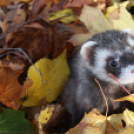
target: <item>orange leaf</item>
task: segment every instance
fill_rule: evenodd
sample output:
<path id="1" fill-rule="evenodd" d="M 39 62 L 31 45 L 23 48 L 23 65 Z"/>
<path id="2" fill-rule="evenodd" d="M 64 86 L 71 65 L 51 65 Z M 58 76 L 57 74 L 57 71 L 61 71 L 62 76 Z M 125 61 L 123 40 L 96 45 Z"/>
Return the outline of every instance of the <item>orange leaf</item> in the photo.
<path id="1" fill-rule="evenodd" d="M 18 65 L 16 65 L 16 69 L 15 71 L 15 67 L 14 63 L 12 63 L 8 61 L 7 60 L 6 64 L 1 61 L 0 64 L 0 101 L 8 107 L 11 107 L 15 109 L 18 109 L 19 105 L 18 107 L 18 100 L 24 93 L 26 89 L 32 85 L 32 80 L 28 79 L 27 78 L 23 85 L 20 85 L 19 81 L 18 80 L 19 77 L 22 72 L 22 69 L 19 68 L 23 67 L 22 68 L 24 67 L 20 64 L 20 66 Z M 14 70 L 11 69 L 13 66 Z M 9 62 L 9 67 L 8 65 Z"/>

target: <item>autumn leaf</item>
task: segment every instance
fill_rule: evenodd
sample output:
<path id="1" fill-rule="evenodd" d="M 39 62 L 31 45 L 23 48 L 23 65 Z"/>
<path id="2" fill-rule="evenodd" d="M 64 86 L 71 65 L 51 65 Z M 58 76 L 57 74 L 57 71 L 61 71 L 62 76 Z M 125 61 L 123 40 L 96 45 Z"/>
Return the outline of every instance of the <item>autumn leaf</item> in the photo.
<path id="1" fill-rule="evenodd" d="M 15 16 L 14 17 L 13 22 L 14 26 L 20 25 L 22 23 L 26 21 L 26 19 L 27 15 L 25 10 L 23 9 L 18 9 L 16 12 Z"/>
<path id="2" fill-rule="evenodd" d="M 106 117 L 103 115 L 101 115 L 97 109 L 93 109 L 92 111 L 85 115 L 79 124 L 75 127 L 69 130 L 66 134 L 88 134 L 90 132 L 92 134 L 96 134 L 94 133 L 101 134 L 132 134 L 134 131 L 134 121 L 133 123 L 134 117 L 134 113 L 130 111 L 127 109 L 121 114 L 114 114 L 108 117 Z M 124 123 L 125 125 L 125 126 L 123 125 Z"/>
<path id="3" fill-rule="evenodd" d="M 96 134 L 94 133 L 99 134 L 105 133 L 106 129 L 106 117 L 100 114 L 98 110 L 96 109 L 95 109 L 91 112 L 88 113 L 90 114 L 85 114 L 85 115 L 79 124 L 75 127 L 69 130 L 66 134 L 88 134 L 90 132 L 92 134 Z"/>
<path id="4" fill-rule="evenodd" d="M 4 22 L 0 21 L 0 23 L 1 33 L 0 34 L 4 34 L 7 32 L 10 26 L 10 25 Z"/>
<path id="5" fill-rule="evenodd" d="M 51 21 L 61 18 L 60 21 L 65 23 L 69 23 L 73 21 L 78 20 L 78 19 L 73 13 L 71 9 L 66 9 L 68 8 L 64 9 L 61 11 L 60 11 L 50 14 L 49 19 Z M 68 14 L 73 14 L 71 15 Z M 63 16 L 68 16 L 66 17 Z M 63 17 L 65 18 L 62 18 Z"/>
<path id="6" fill-rule="evenodd" d="M 33 27 L 30 27 L 30 24 L 26 26 L 19 29 L 15 29 L 17 30 L 11 34 L 8 34 L 7 36 L 6 41 L 7 43 L 6 48 L 22 48 L 28 55 L 30 59 L 34 62 L 35 62 L 41 58 L 47 58 L 52 59 L 56 58 L 63 52 L 64 48 L 67 48 L 67 54 L 68 58 L 70 58 L 72 57 L 73 49 L 74 49 L 71 43 L 67 42 L 72 33 L 68 32 L 63 32 L 56 26 L 52 26 L 50 25 L 46 22 L 42 20 L 43 21 L 38 21 L 39 25 L 43 26 L 43 28 L 42 29 Z M 8 35 L 9 35 L 11 36 L 8 37 Z"/>
<path id="7" fill-rule="evenodd" d="M 130 134 L 134 132 L 134 121 L 133 123 L 134 117 L 134 113 L 131 111 L 127 109 L 121 114 L 114 114 L 108 117 L 108 120 L 112 126 L 122 134 L 129 134 L 130 132 Z M 124 123 L 125 125 L 126 126 L 123 125 Z"/>
<path id="8" fill-rule="evenodd" d="M 25 119 L 25 112 L 23 111 L 17 110 L 19 111 L 17 111 L 13 109 L 6 109 L 2 108 L 2 113 L 0 115 L 0 132 L 1 134 L 4 133 L 17 133 L 15 134 L 24 133 L 34 133 L 34 130 L 32 125 L 29 121 Z"/>
<path id="9" fill-rule="evenodd" d="M 19 25 L 24 22 L 25 22 L 28 15 L 27 10 L 28 12 L 28 4 L 25 2 L 22 2 L 18 3 L 9 5 L 9 7 L 7 7 L 8 11 L 6 15 L 5 13 L 5 15 L 1 17 L 0 26 L 0 27 L 2 31 L 0 34 L 4 34 L 12 28 Z"/>
<path id="10" fill-rule="evenodd" d="M 69 42 L 73 43 L 74 46 L 80 46 L 89 39 L 95 34 L 101 32 L 103 32 L 107 30 L 111 30 L 112 28 L 112 26 L 105 17 L 99 8 L 91 7 L 85 5 L 82 10 L 81 14 L 79 18 L 86 26 L 89 31 L 89 33 L 85 34 L 76 34 L 72 36 L 73 37 L 69 39 Z M 96 20 L 97 18 L 97 22 Z"/>
<path id="11" fill-rule="evenodd" d="M 41 73 L 42 74 L 42 78 L 47 84 L 44 83 L 41 79 L 38 72 L 37 71 L 33 66 L 29 68 L 28 73 L 28 75 L 29 79 L 33 80 L 33 85 L 29 88 L 28 88 L 23 97 L 23 98 L 26 97 L 28 98 L 24 101 L 21 101 L 22 105 L 25 106 L 31 107 L 32 106 L 37 106 L 39 105 L 39 101 L 44 97 L 47 96 L 47 98 L 46 98 L 48 102 L 52 102 L 53 101 L 57 98 L 61 91 L 64 85 L 67 81 L 70 73 L 68 65 L 66 59 L 66 52 L 64 49 L 64 52 L 56 59 L 52 60 L 46 59 L 42 59 L 38 61 L 35 65 Z"/>
<path id="12" fill-rule="evenodd" d="M 134 103 L 134 99 L 129 95 L 115 100 L 113 101 L 126 101 L 124 100 L 129 101 L 130 101 Z M 134 94 L 131 95 L 134 96 Z"/>
<path id="13" fill-rule="evenodd" d="M 41 132 L 44 133 L 48 134 L 53 133 L 64 133 L 70 128 L 71 124 L 71 115 L 65 107 L 61 104 L 54 104 L 56 105 L 52 104 L 51 105 L 47 103 L 46 102 L 46 98 L 42 98 L 40 102 L 42 106 L 41 110 L 39 115 L 37 114 L 36 113 L 35 120 L 38 120 L 39 128 L 40 134 Z"/>
<path id="14" fill-rule="evenodd" d="M 12 2 L 18 2 L 22 1 L 27 2 L 34 1 L 32 0 L 1 0 L 0 2 L 0 6 L 6 7 L 7 6 Z"/>
<path id="15" fill-rule="evenodd" d="M 129 1 L 125 1 L 127 2 L 123 2 L 119 4 L 119 3 L 114 2 L 114 4 L 112 6 L 108 7 L 107 7 L 106 11 L 106 15 L 105 15 L 108 19 L 109 17 L 109 15 L 113 12 L 115 11 L 113 10 L 120 8 L 118 7 L 122 6 L 126 8 L 129 3 Z M 119 10 L 118 9 L 118 11 L 119 11 Z"/>
<path id="16" fill-rule="evenodd" d="M 120 5 L 119 9 L 118 10 L 114 9 L 117 11 L 114 12 L 113 10 L 114 14 L 115 14 L 119 16 L 119 18 L 115 20 L 114 18 L 110 17 L 109 19 L 112 23 L 114 29 L 123 30 L 126 28 L 130 28 L 133 32 L 134 34 L 134 22 L 132 17 L 129 12 L 128 12 L 124 6 Z"/>
<path id="17" fill-rule="evenodd" d="M 82 12 L 79 18 L 80 18 L 80 19 L 86 26 L 89 30 L 89 31 L 91 34 L 97 32 L 95 33 L 103 32 L 107 30 L 111 30 L 112 28 L 111 24 L 110 24 L 101 11 L 98 7 L 96 8 L 90 7 L 85 5 L 83 8 Z M 88 15 L 88 14 L 90 14 L 89 18 Z M 97 18 L 97 22 L 96 20 Z"/>
<path id="18" fill-rule="evenodd" d="M 97 6 L 98 4 L 103 2 L 104 4 L 105 2 L 105 0 L 101 0 L 97 1 L 93 0 L 75 0 L 71 1 L 68 1 L 68 4 L 67 2 L 66 7 L 82 7 L 84 5 Z"/>
<path id="19" fill-rule="evenodd" d="M 24 93 L 26 89 L 32 85 L 32 81 L 30 79 L 26 79 L 26 81 L 21 85 L 18 80 L 20 75 L 21 75 L 23 71 L 22 70 L 24 66 L 23 67 L 23 63 L 16 63 L 9 61 L 4 60 L 0 61 L 0 86 L 1 84 L 0 89 L 0 101 L 8 107 L 11 107 L 15 109 L 18 109 L 19 105 L 18 107 L 18 99 L 23 96 Z"/>
<path id="20" fill-rule="evenodd" d="M 34 16 L 34 17 L 38 17 L 36 16 L 40 17 L 46 21 L 49 22 L 49 14 L 52 13 L 53 13 L 53 8 L 55 6 L 61 1 L 59 0 L 34 0 L 33 5 L 32 12 Z M 57 11 L 58 11 L 62 8 L 59 6 L 59 7 L 57 6 L 54 10 Z"/>

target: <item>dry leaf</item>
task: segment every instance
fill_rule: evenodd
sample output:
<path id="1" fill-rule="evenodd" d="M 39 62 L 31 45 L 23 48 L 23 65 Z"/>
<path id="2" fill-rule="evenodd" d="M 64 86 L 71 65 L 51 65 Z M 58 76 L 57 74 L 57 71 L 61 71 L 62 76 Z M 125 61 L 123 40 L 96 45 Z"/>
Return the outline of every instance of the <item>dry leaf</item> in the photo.
<path id="1" fill-rule="evenodd" d="M 91 7 L 85 5 L 82 10 L 82 12 L 79 18 L 80 18 L 80 19 L 86 26 L 91 34 L 93 33 L 91 32 L 97 32 L 95 33 L 103 32 L 107 30 L 111 30 L 112 28 L 112 26 L 105 17 L 99 8 L 95 8 Z"/>
<path id="2" fill-rule="evenodd" d="M 119 132 L 122 134 L 128 134 L 134 131 L 134 113 L 131 111 L 127 109 L 122 113 L 124 114 L 114 114 L 108 117 L 108 120 L 111 125 Z M 124 125 L 125 123 L 125 127 Z"/>
<path id="3" fill-rule="evenodd" d="M 68 1 L 68 4 L 67 2 L 66 7 L 82 7 L 84 5 L 96 6 L 100 3 L 105 3 L 105 0 L 94 1 L 92 0 L 75 0 L 71 1 L 72 0 Z"/>
<path id="4" fill-rule="evenodd" d="M 18 9 L 16 12 L 15 16 L 14 17 L 13 22 L 15 25 L 15 26 L 19 25 L 24 22 L 26 21 L 26 11 L 23 9 Z"/>
<path id="5" fill-rule="evenodd" d="M 79 46 L 83 44 L 85 42 L 93 36 L 91 35 L 97 34 L 95 33 L 103 32 L 107 30 L 111 30 L 112 28 L 112 26 L 105 17 L 99 8 L 95 8 L 91 7 L 85 5 L 82 10 L 82 12 L 79 18 L 80 18 L 80 19 L 86 26 L 89 32 L 90 33 L 85 34 L 81 35 L 83 34 L 77 34 L 73 35 L 71 39 L 69 39 L 69 42 L 73 43 L 74 46 Z"/>
<path id="6" fill-rule="evenodd" d="M 0 25 L 1 33 L 0 34 L 5 34 L 8 30 L 10 26 L 8 25 L 10 24 L 0 21 Z"/>
<path id="7" fill-rule="evenodd" d="M 49 105 L 46 100 L 46 97 L 45 97 L 40 100 L 41 111 L 39 116 L 39 114 L 36 114 L 35 119 L 35 121 L 38 121 L 40 125 L 38 126 L 39 130 L 39 133 L 47 134 L 60 133 L 65 133 L 69 128 L 71 124 L 71 115 L 67 110 L 65 107 L 60 104 L 55 104 L 55 105 L 53 104 Z"/>
<path id="8" fill-rule="evenodd" d="M 30 2 L 34 0 L 1 0 L 0 2 L 0 6 L 6 7 L 7 6 L 12 2 L 21 2 L 19 1 Z"/>
<path id="9" fill-rule="evenodd" d="M 40 17 L 46 21 L 49 22 L 49 17 L 50 11 L 52 14 L 53 6 L 55 5 L 59 2 L 61 1 L 59 0 L 34 0 L 33 5 L 32 12 L 34 16 L 34 17 L 38 17 L 36 16 Z M 60 10 L 60 8 L 56 7 L 58 8 L 54 11 L 59 10 Z"/>
<path id="10" fill-rule="evenodd" d="M 134 99 L 129 95 L 115 100 L 113 101 L 126 101 L 124 100 L 130 101 L 134 103 Z M 134 97 L 134 94 L 132 94 L 133 95 Z"/>
<path id="11" fill-rule="evenodd" d="M 120 3 L 121 4 L 114 2 L 114 4 L 112 6 L 108 7 L 107 7 L 106 11 L 106 15 L 105 15 L 108 19 L 109 17 L 109 15 L 116 9 L 120 8 L 120 6 L 122 6 L 126 8 L 129 3 L 129 1 L 127 1 Z M 119 11 L 119 10 L 118 9 L 118 11 Z"/>
<path id="12" fill-rule="evenodd" d="M 92 134 L 96 134 L 94 133 L 99 134 L 105 134 L 106 130 L 106 117 L 100 114 L 98 110 L 97 109 L 93 109 L 90 113 L 89 111 L 89 114 L 85 114 L 85 115 L 79 124 L 75 127 L 69 130 L 66 134 L 88 134 L 90 132 Z"/>
<path id="13" fill-rule="evenodd" d="M 15 109 L 18 109 L 19 105 L 18 107 L 18 99 L 23 96 L 24 93 L 26 89 L 32 85 L 32 80 L 26 79 L 26 81 L 22 84 L 24 85 L 20 85 L 19 81 L 18 80 L 19 77 L 22 72 L 21 66 L 23 69 L 23 67 L 20 63 L 20 66 L 18 63 L 14 65 L 14 63 L 10 62 L 6 63 L 3 61 L 1 61 L 0 68 L 0 86 L 1 84 L 0 89 L 0 101 L 8 107 L 11 107 Z M 13 67 L 13 71 L 12 69 Z"/>
<path id="14" fill-rule="evenodd" d="M 50 102 L 54 101 L 59 95 L 64 85 L 67 81 L 70 73 L 68 65 L 66 59 L 66 51 L 65 51 L 56 59 L 52 60 L 46 59 L 42 59 L 38 61 L 35 65 L 41 73 L 42 74 L 42 78 L 46 83 L 47 81 L 47 85 L 42 81 L 41 80 L 39 74 L 35 68 L 33 66 L 29 68 L 28 75 L 28 76 L 32 81 L 33 79 L 33 85 L 28 89 L 27 90 L 25 96 L 23 96 L 22 101 L 27 95 L 27 99 L 26 100 L 21 102 L 23 106 L 29 106 L 27 107 L 35 106 L 39 105 L 39 101 L 44 97 L 47 96 L 47 101 Z"/>
<path id="15" fill-rule="evenodd" d="M 55 26 L 50 26 L 49 24 L 42 20 L 43 21 L 39 21 L 39 24 L 45 28 L 36 28 L 32 27 L 33 26 L 32 23 L 30 24 L 32 25 L 30 28 L 30 25 L 26 27 L 27 26 L 17 29 L 16 30 L 16 31 L 12 33 L 12 36 L 11 33 L 9 38 L 8 36 L 6 48 L 7 47 L 12 48 L 22 48 L 28 55 L 30 59 L 34 62 L 44 57 L 46 58 L 53 59 L 57 57 L 63 52 L 64 48 L 67 48 L 67 54 L 68 58 L 72 57 L 73 49 L 73 47 L 71 43 L 67 42 L 67 41 L 71 35 L 71 33 L 69 32 L 62 32 Z"/>
<path id="16" fill-rule="evenodd" d="M 120 6 L 119 10 L 114 9 L 117 10 L 115 11 L 117 15 L 118 13 L 119 19 L 117 20 L 113 20 L 115 19 L 111 17 L 108 19 L 112 22 L 113 26 L 114 29 L 123 30 L 126 28 L 130 28 L 133 32 L 134 34 L 134 23 L 133 19 L 131 15 L 126 9 L 125 7 L 121 6 Z"/>
<path id="17" fill-rule="evenodd" d="M 40 122 L 42 127 L 43 132 L 47 134 L 52 133 L 64 133 L 70 128 L 71 122 L 71 115 L 67 110 L 67 109 L 59 104 L 57 105 L 52 105 L 50 106 L 52 110 L 53 107 L 54 109 L 52 113 L 51 118 L 49 118 L 50 116 L 48 118 L 47 117 L 50 111 L 46 113 L 44 113 L 44 121 L 47 118 L 47 122 Z M 48 105 L 47 108 L 46 107 L 45 112 L 48 107 L 49 109 L 49 107 Z M 40 117 L 41 119 L 41 114 Z"/>
<path id="18" fill-rule="evenodd" d="M 66 23 L 70 23 L 70 22 L 78 20 L 78 19 L 73 13 L 71 9 L 66 8 L 64 9 L 61 11 L 60 11 L 50 14 L 49 19 L 51 21 L 53 21 L 59 19 L 59 20 L 60 21 Z M 64 17 L 65 15 L 66 17 Z M 60 19 L 58 18 L 62 18 Z M 72 15 L 69 15 L 70 14 Z M 67 16 L 67 15 L 68 15 L 69 16 Z"/>

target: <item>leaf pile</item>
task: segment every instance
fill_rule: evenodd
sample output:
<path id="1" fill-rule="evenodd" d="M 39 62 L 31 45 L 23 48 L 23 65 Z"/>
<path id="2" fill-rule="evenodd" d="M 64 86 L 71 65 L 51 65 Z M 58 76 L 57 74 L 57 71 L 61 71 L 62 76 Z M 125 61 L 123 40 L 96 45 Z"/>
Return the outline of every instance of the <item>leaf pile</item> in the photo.
<path id="1" fill-rule="evenodd" d="M 0 108 L 0 133 L 21 133 L 19 132 L 28 133 L 49 134 L 57 133 L 76 134 L 88 134 L 89 132 L 92 134 L 96 133 L 99 134 L 119 134 L 134 133 L 134 126 L 133 122 L 134 118 L 134 113 L 126 109 L 122 114 L 114 115 L 107 117 L 100 114 L 98 110 L 95 109 L 87 114 L 76 127 L 69 130 L 72 117 L 63 104 L 58 104 L 57 98 L 68 80 L 71 72 L 68 66 L 68 61 L 73 55 L 74 47 L 80 46 L 89 39 L 96 33 L 103 32 L 107 30 L 116 29 L 122 30 L 126 28 L 131 28 L 134 34 L 134 28 L 133 15 L 128 12 L 132 10 L 134 5 L 133 2 L 123 2 L 120 0 L 113 0 L 109 1 L 103 0 L 1 0 L 0 3 Z M 128 96 L 114 101 L 122 101 L 126 100 L 134 102 Z"/>

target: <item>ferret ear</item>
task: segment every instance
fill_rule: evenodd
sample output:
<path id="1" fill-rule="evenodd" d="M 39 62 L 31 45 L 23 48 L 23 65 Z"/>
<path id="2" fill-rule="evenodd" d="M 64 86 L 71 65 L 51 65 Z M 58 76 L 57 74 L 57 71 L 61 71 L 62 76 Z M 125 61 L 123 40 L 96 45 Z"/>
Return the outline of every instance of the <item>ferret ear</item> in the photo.
<path id="1" fill-rule="evenodd" d="M 127 28 L 122 31 L 125 33 L 129 33 L 127 34 L 133 35 L 133 33 L 131 29 L 129 28 Z"/>
<path id="2" fill-rule="evenodd" d="M 83 58 L 85 61 L 90 61 L 90 57 L 92 54 L 92 50 L 93 46 L 97 44 L 97 42 L 93 41 L 89 41 L 85 43 L 84 43 L 81 48 L 80 53 L 80 54 Z"/>

